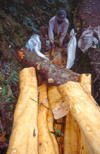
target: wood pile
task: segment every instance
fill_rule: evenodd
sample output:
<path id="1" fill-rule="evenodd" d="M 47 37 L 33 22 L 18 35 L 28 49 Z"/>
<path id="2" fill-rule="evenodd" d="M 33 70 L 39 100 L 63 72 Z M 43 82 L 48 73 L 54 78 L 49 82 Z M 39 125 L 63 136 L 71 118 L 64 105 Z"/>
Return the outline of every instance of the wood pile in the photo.
<path id="1" fill-rule="evenodd" d="M 40 76 L 36 76 L 36 71 L 34 67 L 28 67 L 30 68 L 25 68 L 20 72 L 19 79 L 19 87 L 20 91 L 19 95 L 14 114 L 14 118 L 12 132 L 10 138 L 7 154 L 100 154 L 100 108 L 95 101 L 91 95 L 91 75 L 82 74 L 79 78 L 79 82 L 69 81 L 59 86 L 53 86 L 49 85 L 46 81 L 42 81 Z"/>

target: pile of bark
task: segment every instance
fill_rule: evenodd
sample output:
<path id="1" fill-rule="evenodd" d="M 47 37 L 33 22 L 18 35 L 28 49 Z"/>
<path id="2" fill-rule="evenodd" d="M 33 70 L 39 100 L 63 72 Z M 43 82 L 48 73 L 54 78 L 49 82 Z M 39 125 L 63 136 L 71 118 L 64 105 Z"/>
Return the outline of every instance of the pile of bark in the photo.
<path id="1" fill-rule="evenodd" d="M 41 82 L 39 86 L 38 80 L 36 76 L 36 72 L 34 67 L 28 67 L 30 68 L 25 68 L 20 72 L 19 79 L 19 87 L 20 91 L 16 107 L 14 114 L 14 118 L 12 132 L 10 138 L 7 154 L 15 153 L 24 154 L 29 154 L 33 153 L 38 154 L 55 154 L 80 153 L 99 154 L 100 150 L 100 122 L 99 124 L 100 116 L 100 111 L 99 107 L 91 95 L 91 76 L 89 73 L 88 75 L 84 74 L 79 77 L 79 82 L 69 81 L 59 86 L 52 86 L 48 85 L 46 81 Z M 56 112 L 57 114 L 63 102 L 67 105 L 63 108 L 66 108 L 65 121 L 63 128 L 64 136 L 61 131 L 61 127 L 59 128 L 53 125 L 55 117 L 54 116 L 53 109 L 57 107 Z M 57 139 L 60 137 L 55 137 L 54 128 L 58 133 L 60 132 L 61 140 Z M 60 122 L 61 117 L 56 117 Z M 59 147 L 57 142 L 59 141 Z M 95 125 L 93 124 L 95 120 Z M 60 111 L 63 112 L 63 110 Z"/>

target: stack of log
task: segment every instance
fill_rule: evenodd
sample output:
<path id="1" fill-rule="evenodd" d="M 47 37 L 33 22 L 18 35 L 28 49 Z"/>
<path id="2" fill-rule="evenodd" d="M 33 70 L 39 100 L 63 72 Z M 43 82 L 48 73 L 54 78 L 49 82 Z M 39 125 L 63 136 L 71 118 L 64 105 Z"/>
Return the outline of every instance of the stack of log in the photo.
<path id="1" fill-rule="evenodd" d="M 91 94 L 91 74 L 86 75 L 86 74 L 81 75 L 77 75 L 78 80 L 73 81 L 69 81 L 59 86 L 52 85 L 48 85 L 48 82 L 37 79 L 36 73 L 36 69 L 33 67 L 29 67 L 24 69 L 20 72 L 19 79 L 19 87 L 20 91 L 14 114 L 14 118 L 12 132 L 10 137 L 9 146 L 7 152 L 7 154 L 49 154 L 100 154 L 100 108 L 97 104 L 93 98 Z M 38 63 L 38 68 L 41 67 Z M 61 134 L 58 137 L 57 134 Z M 74 72 L 69 72 L 72 73 Z"/>

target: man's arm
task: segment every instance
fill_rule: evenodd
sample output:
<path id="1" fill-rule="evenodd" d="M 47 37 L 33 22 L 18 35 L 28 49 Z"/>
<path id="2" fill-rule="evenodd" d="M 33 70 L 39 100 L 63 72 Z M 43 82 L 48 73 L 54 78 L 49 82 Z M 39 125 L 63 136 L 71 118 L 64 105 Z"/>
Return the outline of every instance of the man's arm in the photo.
<path id="1" fill-rule="evenodd" d="M 53 20 L 54 17 L 53 17 L 49 20 L 49 24 L 48 33 L 49 39 L 52 44 L 54 44 L 54 35 L 53 31 L 54 25 L 53 27 L 53 22 L 54 18 Z"/>

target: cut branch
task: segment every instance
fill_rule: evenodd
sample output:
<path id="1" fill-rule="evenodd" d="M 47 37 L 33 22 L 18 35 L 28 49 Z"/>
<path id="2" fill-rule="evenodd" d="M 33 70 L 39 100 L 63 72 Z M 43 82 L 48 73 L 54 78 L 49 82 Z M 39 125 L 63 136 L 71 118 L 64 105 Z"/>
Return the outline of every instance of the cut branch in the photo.
<path id="1" fill-rule="evenodd" d="M 49 61 L 42 58 L 37 55 L 38 54 L 33 53 L 24 47 L 25 48 L 23 48 L 19 51 L 18 51 L 17 55 L 18 53 L 18 58 L 21 64 L 25 67 L 35 67 L 38 74 L 40 74 L 46 81 L 52 85 L 59 85 L 64 83 L 68 81 L 78 81 L 80 75 L 70 70 L 67 70 L 66 68 L 59 66 L 55 64 L 53 64 Z"/>

